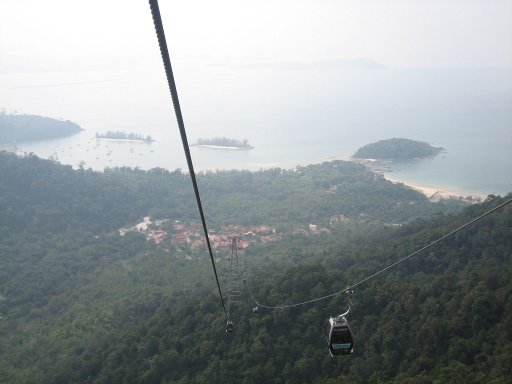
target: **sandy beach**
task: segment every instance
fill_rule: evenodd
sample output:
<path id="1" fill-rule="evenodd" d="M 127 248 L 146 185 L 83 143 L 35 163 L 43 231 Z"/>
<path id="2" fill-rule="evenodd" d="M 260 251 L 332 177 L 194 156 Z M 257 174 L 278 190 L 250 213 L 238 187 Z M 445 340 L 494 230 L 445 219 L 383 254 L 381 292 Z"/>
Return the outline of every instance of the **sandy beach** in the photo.
<path id="1" fill-rule="evenodd" d="M 120 142 L 135 142 L 146 143 L 150 143 L 155 140 L 147 141 L 149 140 L 134 139 L 130 139 L 118 138 L 120 139 L 112 138 L 97 137 L 94 139 L 99 140 L 107 141 Z"/>
<path id="2" fill-rule="evenodd" d="M 460 198 L 464 200 L 471 201 L 485 200 L 487 196 L 483 194 L 467 191 L 445 186 L 431 186 L 421 185 L 409 182 L 406 180 L 395 178 L 388 175 L 385 175 L 386 180 L 388 180 L 394 183 L 400 183 L 411 188 L 420 192 L 430 199 L 434 200 L 438 200 L 442 198 Z"/>
<path id="3" fill-rule="evenodd" d="M 206 148 L 214 149 L 231 150 L 242 150 L 247 148 L 232 147 L 228 146 L 222 146 L 205 144 L 201 144 L 197 145 L 195 144 L 191 146 L 196 146 Z"/>

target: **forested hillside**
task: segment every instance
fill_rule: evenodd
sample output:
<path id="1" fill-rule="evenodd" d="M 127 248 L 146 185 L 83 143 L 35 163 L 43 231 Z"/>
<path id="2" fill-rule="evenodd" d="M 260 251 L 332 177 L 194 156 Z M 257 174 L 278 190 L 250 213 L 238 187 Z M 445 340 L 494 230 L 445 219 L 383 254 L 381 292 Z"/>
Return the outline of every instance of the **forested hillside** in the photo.
<path id="1" fill-rule="evenodd" d="M 351 383 L 428 383 L 433 382 L 468 383 L 508 383 L 512 373 L 512 311 L 511 258 L 512 220 L 509 208 L 429 252 L 363 287 L 354 294 L 351 323 L 355 336 L 356 351 L 353 356 L 330 358 L 321 335 L 325 318 L 346 309 L 347 301 L 342 296 L 326 302 L 294 309 L 263 312 L 261 318 L 250 318 L 251 304 L 247 296 L 236 312 L 236 331 L 228 335 L 224 333 L 224 319 L 216 294 L 202 295 L 150 296 L 148 300 L 130 305 L 112 316 L 110 330 L 74 351 L 59 365 L 53 367 L 45 378 L 48 382 L 223 383 L 301 383 L 306 382 Z M 256 296 L 268 303 L 292 302 L 330 293 L 396 259 L 397 255 L 410 252 L 483 209 L 479 207 L 456 217 L 441 218 L 433 222 L 418 222 L 398 233 L 388 242 L 349 254 L 339 253 L 335 236 L 325 238 L 328 257 L 277 273 L 267 273 L 248 277 Z M 295 256 L 304 260 L 323 246 L 312 240 L 301 247 Z M 297 252 L 296 242 L 289 245 Z"/>
<path id="2" fill-rule="evenodd" d="M 260 319 L 250 317 L 253 305 L 246 291 L 232 312 L 236 330 L 231 335 L 224 332 L 224 318 L 205 248 L 188 258 L 168 241 L 156 245 L 137 232 L 119 236 L 118 228 L 135 224 L 147 215 L 174 220 L 198 220 L 188 176 L 180 171 L 113 169 L 100 173 L 84 169 L 77 170 L 32 156 L 21 158 L 0 151 L 0 382 L 44 383 L 297 383 L 388 382 L 411 383 L 448 382 L 508 382 L 512 374 L 512 216 L 510 208 L 503 209 L 454 237 L 360 287 L 352 296 L 353 306 L 349 319 L 355 336 L 355 355 L 334 359 L 329 356 L 323 338 L 323 323 L 328 316 L 344 311 L 348 303 L 344 296 L 288 310 L 262 311 Z M 211 228 L 234 224 L 265 224 L 279 226 L 283 234 L 280 241 L 257 244 L 239 253 L 254 297 L 267 304 L 289 303 L 335 292 L 374 272 L 503 201 L 500 197 L 491 197 L 484 203 L 463 209 L 460 202 L 429 203 L 425 197 L 400 185 L 395 185 L 351 162 L 332 162 L 287 171 L 279 169 L 256 172 L 234 171 L 198 175 L 198 181 Z M 221 276 L 226 272 L 225 251 L 219 250 L 217 262 Z M 315 235 L 304 230 L 312 222 L 329 228 Z M 333 215 L 344 219 L 328 226 Z"/>
<path id="3" fill-rule="evenodd" d="M 188 176 L 179 170 L 172 172 L 161 169 L 146 171 L 127 168 L 106 169 L 104 173 L 83 169 L 75 171 L 70 167 L 40 159 L 32 155 L 21 158 L 6 152 L 0 152 L 0 228 L 8 232 L 23 230 L 38 231 L 88 230 L 96 234 L 121 227 L 148 214 L 155 217 L 176 219 L 197 218 L 196 202 L 191 197 L 191 184 Z M 432 204 L 419 192 L 392 183 L 361 165 L 350 162 L 336 161 L 299 168 L 295 171 L 276 169 L 254 172 L 244 171 L 212 172 L 198 175 L 198 180 L 209 221 L 215 224 L 251 224 L 294 225 L 328 221 L 332 214 L 342 214 L 355 220 L 383 220 L 393 223 L 401 223 L 414 217 L 431 215 L 441 211 L 459 209 L 462 203 L 453 201 Z"/>
<path id="4" fill-rule="evenodd" d="M 7 114 L 3 112 L 0 115 L 0 143 L 8 143 L 49 139 L 67 136 L 77 133 L 83 130 L 79 125 L 68 120 L 67 121 L 57 120 L 52 118 L 35 115 L 21 115 Z"/>

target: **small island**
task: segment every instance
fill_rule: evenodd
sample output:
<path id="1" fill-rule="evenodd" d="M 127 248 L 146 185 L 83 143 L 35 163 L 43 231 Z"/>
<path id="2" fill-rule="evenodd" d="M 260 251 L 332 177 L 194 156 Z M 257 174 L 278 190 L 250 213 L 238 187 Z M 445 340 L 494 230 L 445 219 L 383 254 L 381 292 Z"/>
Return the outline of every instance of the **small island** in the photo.
<path id="1" fill-rule="evenodd" d="M 228 138 L 224 137 L 214 137 L 216 138 L 209 139 L 199 138 L 196 143 L 192 144 L 192 146 L 196 146 L 207 147 L 217 149 L 234 149 L 247 150 L 254 148 L 249 144 L 247 139 L 241 140 L 243 141 Z"/>
<path id="2" fill-rule="evenodd" d="M 79 125 L 68 120 L 65 121 L 37 115 L 15 114 L 9 114 L 2 111 L 0 114 L 0 143 L 5 144 L 9 144 L 26 141 L 34 141 L 52 139 L 69 136 L 78 133 L 83 130 Z"/>
<path id="3" fill-rule="evenodd" d="M 405 160 L 419 158 L 431 157 L 436 155 L 445 148 L 439 147 L 434 147 L 425 142 L 410 140 L 411 139 L 395 138 L 384 140 L 366 145 L 357 150 L 357 151 L 352 157 L 356 159 L 396 160 Z"/>
<path id="4" fill-rule="evenodd" d="M 119 141 L 133 141 L 144 142 L 149 143 L 154 141 L 150 135 L 144 136 L 140 134 L 132 133 L 127 133 L 119 131 L 109 131 L 104 134 L 96 133 L 96 139 L 105 139 Z"/>

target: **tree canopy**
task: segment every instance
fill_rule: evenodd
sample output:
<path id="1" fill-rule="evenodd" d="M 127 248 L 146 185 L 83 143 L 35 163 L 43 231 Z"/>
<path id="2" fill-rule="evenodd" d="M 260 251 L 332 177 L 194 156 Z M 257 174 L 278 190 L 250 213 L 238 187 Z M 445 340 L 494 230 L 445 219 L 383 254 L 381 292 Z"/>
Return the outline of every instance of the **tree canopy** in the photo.
<path id="1" fill-rule="evenodd" d="M 410 159 L 434 156 L 444 148 L 436 148 L 425 142 L 410 140 L 411 139 L 395 138 L 386 140 L 382 140 L 375 143 L 368 144 L 358 149 L 353 156 L 354 158 L 371 159 L 391 160 L 394 159 Z"/>
<path id="2" fill-rule="evenodd" d="M 29 155 L 22 158 L 0 151 L 0 382 L 47 383 L 303 383 L 354 383 L 507 382 L 512 374 L 512 210 L 506 207 L 415 258 L 360 286 L 351 297 L 353 304 L 349 319 L 355 340 L 355 355 L 336 359 L 329 357 L 323 334 L 323 323 L 327 317 L 344 311 L 349 301 L 341 295 L 303 307 L 261 312 L 261 318 L 251 318 L 253 303 L 245 290 L 241 301 L 231 308 L 236 331 L 229 335 L 224 332 L 224 318 L 205 248 L 188 259 L 168 242 L 155 244 L 136 232 L 121 236 L 117 230 L 146 216 L 179 219 L 197 217 L 187 174 L 156 169 L 147 171 L 119 167 L 99 172 L 75 169 Z M 221 224 L 258 221 L 282 225 L 286 234 L 281 241 L 258 244 L 238 253 L 254 296 L 264 304 L 292 303 L 333 293 L 381 269 L 503 201 L 501 197 L 491 196 L 484 203 L 463 207 L 460 202 L 431 203 L 418 193 L 390 183 L 353 163 L 333 162 L 286 171 L 279 169 L 256 172 L 235 171 L 200 174 L 198 181 L 211 228 Z M 327 222 L 334 211 L 348 218 L 329 227 L 329 231 L 314 235 L 297 229 L 311 222 Z M 226 252 L 216 254 L 221 286 L 225 288 Z M 374 187 L 380 199 L 370 197 Z"/>

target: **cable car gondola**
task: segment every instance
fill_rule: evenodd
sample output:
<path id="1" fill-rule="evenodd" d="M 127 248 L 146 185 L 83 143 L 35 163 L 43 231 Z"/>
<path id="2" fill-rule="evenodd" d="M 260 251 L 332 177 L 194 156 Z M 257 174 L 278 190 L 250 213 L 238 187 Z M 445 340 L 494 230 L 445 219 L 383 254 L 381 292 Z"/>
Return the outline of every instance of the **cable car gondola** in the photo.
<path id="1" fill-rule="evenodd" d="M 234 325 L 232 320 L 227 320 L 226 324 L 226 328 L 225 331 L 228 332 L 232 332 L 234 328 Z"/>
<path id="2" fill-rule="evenodd" d="M 325 332 L 326 339 L 331 356 L 335 356 L 349 354 L 353 354 L 353 340 L 351 331 L 347 320 L 345 317 L 349 311 L 345 313 L 334 317 L 330 317 L 326 323 Z"/>

